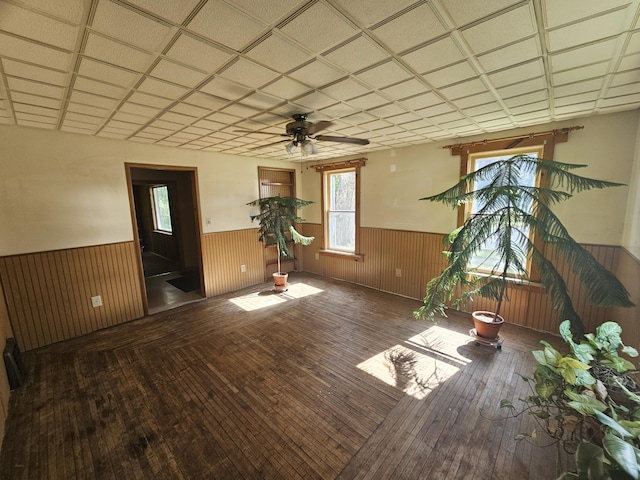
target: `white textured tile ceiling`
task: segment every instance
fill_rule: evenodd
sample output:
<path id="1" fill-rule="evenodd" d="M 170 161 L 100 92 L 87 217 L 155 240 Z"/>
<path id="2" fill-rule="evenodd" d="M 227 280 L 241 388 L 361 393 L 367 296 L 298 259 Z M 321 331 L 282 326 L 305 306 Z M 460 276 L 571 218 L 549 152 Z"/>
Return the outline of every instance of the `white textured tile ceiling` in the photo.
<path id="1" fill-rule="evenodd" d="M 283 147 L 285 126 L 294 114 L 307 113 L 310 121 L 327 120 L 334 122 L 320 134 L 370 139 L 367 146 L 316 140 L 319 159 L 479 134 L 640 107 L 640 1 L 526 0 L 141 0 L 0 0 L 0 123 L 64 131 L 178 147 L 270 158 L 288 158 Z"/>

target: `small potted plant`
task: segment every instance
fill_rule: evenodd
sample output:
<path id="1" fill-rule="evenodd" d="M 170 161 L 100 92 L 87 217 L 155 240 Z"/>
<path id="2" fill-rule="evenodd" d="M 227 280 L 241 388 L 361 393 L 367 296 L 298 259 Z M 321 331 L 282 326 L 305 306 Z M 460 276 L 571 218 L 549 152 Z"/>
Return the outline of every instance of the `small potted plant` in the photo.
<path id="1" fill-rule="evenodd" d="M 250 216 L 252 221 L 259 221 L 259 241 L 263 241 L 268 245 L 275 245 L 277 250 L 277 272 L 273 273 L 274 287 L 277 292 L 284 292 L 287 288 L 288 273 L 281 271 L 281 258 L 294 258 L 287 244 L 291 241 L 304 245 L 308 245 L 316 238 L 303 236 L 295 229 L 294 224 L 305 220 L 297 216 L 297 209 L 312 204 L 313 202 L 291 197 L 272 196 L 258 199 L 246 204 L 259 208 L 259 213 Z"/>
<path id="2" fill-rule="evenodd" d="M 583 324 L 572 304 L 565 281 L 551 260 L 554 254 L 565 260 L 581 283 L 585 284 L 587 297 L 593 304 L 603 307 L 633 307 L 627 291 L 617 278 L 571 237 L 556 215 L 551 210 L 550 205 L 571 197 L 573 192 L 622 185 L 618 183 L 588 178 L 573 174 L 571 170 L 585 166 L 546 160 L 526 155 L 517 155 L 501 158 L 461 177 L 458 183 L 441 193 L 420 199 L 439 202 L 455 207 L 471 202 L 475 208 L 462 225 L 448 236 L 447 265 L 442 273 L 428 282 L 423 306 L 414 313 L 417 318 L 436 320 L 435 313 L 444 316 L 448 303 L 458 308 L 476 295 L 495 300 L 494 312 L 477 312 L 473 315 L 477 334 L 488 339 L 497 339 L 498 329 L 504 320 L 500 315 L 503 301 L 508 300 L 508 291 L 511 287 L 525 284 L 529 279 L 527 259 L 535 266 L 540 276 L 540 281 L 549 295 L 554 308 L 560 310 L 561 319 L 570 321 L 571 329 L 577 339 L 584 333 Z M 550 185 L 538 186 L 534 179 L 544 173 Z M 494 327 L 488 331 L 481 330 L 483 326 Z M 541 245 L 532 240 L 532 236 L 540 240 Z M 524 177 L 534 181 L 523 182 Z"/>

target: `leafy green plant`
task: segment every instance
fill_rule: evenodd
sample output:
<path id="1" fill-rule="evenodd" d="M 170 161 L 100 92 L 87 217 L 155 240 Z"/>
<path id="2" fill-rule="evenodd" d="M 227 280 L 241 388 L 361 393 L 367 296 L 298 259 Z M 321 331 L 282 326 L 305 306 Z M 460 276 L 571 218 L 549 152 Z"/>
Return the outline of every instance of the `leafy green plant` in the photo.
<path id="1" fill-rule="evenodd" d="M 314 202 L 291 197 L 272 196 L 258 199 L 248 203 L 247 205 L 259 207 L 259 213 L 250 216 L 251 220 L 259 222 L 259 241 L 265 241 L 267 245 L 275 244 L 277 251 L 277 262 L 278 272 L 281 272 L 281 258 L 294 258 L 288 247 L 288 242 L 292 241 L 304 245 L 308 245 L 316 238 L 303 236 L 295 229 L 294 224 L 305 220 L 297 216 L 297 209 L 310 205 Z"/>
<path id="2" fill-rule="evenodd" d="M 449 263 L 442 273 L 428 282 L 423 306 L 414 313 L 417 318 L 436 320 L 435 314 L 445 316 L 448 303 L 457 308 L 477 295 L 494 300 L 496 304 L 495 317 L 499 315 L 503 301 L 508 299 L 508 289 L 530 280 L 526 262 L 529 257 L 539 273 L 541 282 L 550 297 L 553 307 L 559 310 L 562 318 L 570 320 L 572 330 L 579 339 L 584 328 L 580 318 L 574 308 L 565 282 L 552 261 L 552 256 L 557 255 L 565 260 L 581 283 L 585 285 L 587 298 L 596 305 L 604 307 L 620 306 L 633 307 L 627 291 L 615 276 L 603 266 L 584 248 L 574 240 L 551 209 L 551 205 L 571 197 L 573 192 L 617 186 L 622 184 L 575 175 L 572 170 L 586 166 L 545 160 L 525 155 L 516 155 L 512 157 L 498 160 L 462 177 L 458 183 L 441 193 L 419 199 L 443 203 L 454 207 L 473 202 L 480 206 L 478 211 L 467 218 L 463 225 L 449 235 L 446 256 Z M 523 185 L 522 178 L 533 178 L 542 173 L 549 179 L 549 186 Z M 482 270 L 488 274 L 479 274 L 469 266 L 474 258 L 483 258 Z M 543 242 L 545 249 L 533 242 L 529 233 Z"/>
<path id="3" fill-rule="evenodd" d="M 639 389 L 634 380 L 629 374 L 636 370 L 635 365 L 620 354 L 638 357 L 637 350 L 622 343 L 620 326 L 614 322 L 606 322 L 597 328 L 595 334 L 588 333 L 578 342 L 574 341 L 569 321 L 564 321 L 560 327 L 560 332 L 570 351 L 565 356 L 547 342 L 541 341 L 544 349 L 532 352 L 537 363 L 533 377 L 519 376 L 529 385 L 531 394 L 521 400 L 524 406 L 519 412 L 508 399 L 501 400 L 500 407 L 509 409 L 514 417 L 528 412 L 536 421 L 537 427 L 533 431 L 519 434 L 515 440 L 535 438 L 538 432 L 542 432 L 561 445 L 567 452 L 576 452 L 576 472 L 565 472 L 560 478 L 565 479 L 597 480 L 640 479 L 640 400 Z"/>

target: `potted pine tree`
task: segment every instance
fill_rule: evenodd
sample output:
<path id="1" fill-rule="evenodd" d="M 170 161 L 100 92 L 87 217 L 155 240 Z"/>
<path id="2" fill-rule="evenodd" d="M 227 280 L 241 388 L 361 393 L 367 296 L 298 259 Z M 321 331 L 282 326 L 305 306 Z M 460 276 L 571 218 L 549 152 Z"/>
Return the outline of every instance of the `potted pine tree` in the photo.
<path id="1" fill-rule="evenodd" d="M 259 241 L 263 241 L 268 245 L 275 245 L 277 250 L 277 272 L 273 273 L 275 291 L 280 292 L 287 290 L 288 273 L 281 271 L 281 258 L 294 258 L 287 244 L 292 241 L 303 245 L 308 245 L 316 238 L 303 236 L 295 229 L 294 224 L 305 220 L 297 216 L 297 209 L 310 205 L 314 202 L 291 197 L 272 196 L 258 199 L 248 203 L 247 205 L 258 207 L 260 213 L 250 216 L 251 220 L 259 222 Z"/>
<path id="2" fill-rule="evenodd" d="M 501 158 L 461 177 L 458 183 L 441 193 L 419 199 L 443 203 L 455 207 L 468 203 L 474 204 L 474 209 L 461 226 L 448 236 L 447 266 L 439 275 L 428 282 L 423 306 L 414 313 L 417 318 L 436 320 L 435 314 L 444 315 L 448 304 L 458 308 L 477 295 L 496 301 L 494 311 L 474 314 L 485 318 L 474 322 L 478 335 L 493 339 L 497 338 L 497 330 L 482 334 L 477 330 L 485 324 L 498 328 L 504 321 L 500 315 L 503 302 L 508 299 L 509 289 L 528 282 L 527 258 L 531 260 L 554 307 L 560 311 L 561 320 L 569 320 L 574 337 L 579 339 L 585 331 L 582 322 L 574 308 L 565 282 L 552 261 L 553 254 L 563 258 L 586 289 L 586 296 L 593 304 L 604 307 L 633 307 L 626 289 L 617 278 L 571 237 L 549 206 L 573 196 L 574 192 L 623 185 L 618 183 L 588 178 L 574 174 L 570 171 L 586 166 L 550 161 L 526 155 Z M 537 175 L 545 173 L 549 186 L 538 186 L 535 181 Z M 540 239 L 539 243 L 533 242 L 532 237 Z M 525 182 L 526 177 L 534 181 Z"/>

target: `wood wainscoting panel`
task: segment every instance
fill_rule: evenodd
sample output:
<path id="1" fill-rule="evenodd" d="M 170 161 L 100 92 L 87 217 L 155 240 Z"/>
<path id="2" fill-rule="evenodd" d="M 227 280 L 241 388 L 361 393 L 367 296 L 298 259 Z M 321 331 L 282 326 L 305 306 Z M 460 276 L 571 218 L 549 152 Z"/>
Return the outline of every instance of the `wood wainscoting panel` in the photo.
<path id="1" fill-rule="evenodd" d="M 4 288 L 10 320 L 19 346 L 22 350 L 29 350 L 141 317 L 144 313 L 135 244 L 131 242 L 120 243 L 4 257 L 0 258 L 0 279 Z M 92 307 L 91 297 L 99 295 L 102 299 L 102 307 Z"/>
<path id="2" fill-rule="evenodd" d="M 177 233 L 169 234 L 156 231 L 152 231 L 150 235 L 150 242 L 151 244 L 148 249 L 150 251 L 165 258 L 179 262 L 180 258 L 178 247 Z"/>
<path id="3" fill-rule="evenodd" d="M 383 257 L 378 254 L 368 254 L 370 253 L 383 251 L 384 245 L 383 234 L 386 230 L 377 228 L 360 228 L 360 240 L 361 252 L 364 256 L 364 260 L 357 265 L 358 269 L 357 283 L 366 286 L 380 290 L 383 289 L 381 285 L 382 270 L 384 264 Z"/>
<path id="4" fill-rule="evenodd" d="M 360 229 L 360 250 L 363 260 L 356 262 L 352 259 L 319 255 L 319 260 L 314 257 L 322 248 L 322 225 L 306 223 L 301 226 L 301 232 L 305 235 L 316 236 L 316 241 L 309 246 L 302 248 L 304 271 L 347 281 L 413 298 L 423 298 L 426 282 L 441 271 L 445 264 L 445 258 L 442 254 L 444 235 L 420 232 L 402 231 L 364 227 Z M 396 269 L 400 269 L 400 278 L 396 274 Z"/>
<path id="5" fill-rule="evenodd" d="M 263 243 L 258 241 L 258 228 L 205 234 L 202 241 L 205 288 L 207 297 L 218 295 L 261 283 L 265 281 L 265 260 Z M 246 272 L 241 272 L 241 265 L 245 265 Z"/>
<path id="6" fill-rule="evenodd" d="M 552 307 L 550 298 L 542 287 L 528 290 L 528 309 L 525 316 L 518 324 L 537 330 L 558 334 L 561 321 L 559 312 Z"/>
<path id="7" fill-rule="evenodd" d="M 361 250 L 364 260 L 360 262 L 321 255 L 319 260 L 315 260 L 315 254 L 322 246 L 322 242 L 317 240 L 311 246 L 302 248 L 304 258 L 304 271 L 351 282 L 411 298 L 423 299 L 427 281 L 439 274 L 446 267 L 446 258 L 442 253 L 446 248 L 444 234 L 394 230 L 362 227 L 360 240 Z M 511 289 L 509 301 L 504 303 L 502 314 L 508 322 L 534 329 L 558 334 L 558 327 L 561 320 L 558 312 L 552 308 L 548 296 L 540 286 Z M 604 309 L 590 304 L 585 297 L 584 288 L 577 280 L 566 264 L 558 259 L 554 259 L 565 279 L 576 310 L 581 317 L 587 331 L 593 331 L 598 325 L 614 316 L 613 309 Z M 616 268 L 624 274 L 623 283 L 637 289 L 640 276 L 631 266 L 638 262 L 618 262 L 620 246 L 584 245 L 587 250 L 611 272 Z M 493 302 L 477 297 L 465 310 L 490 310 L 494 308 Z M 302 227 L 304 235 L 312 235 L 321 240 L 322 225 L 305 223 Z M 628 309 L 620 309 L 619 318 L 627 314 Z M 636 338 L 640 344 L 640 327 Z"/>
<path id="8" fill-rule="evenodd" d="M 334 256 L 325 256 L 325 275 L 330 278 L 338 279 L 354 283 L 358 283 L 358 267 L 361 262 L 357 262 L 354 258 L 341 258 Z"/>
<path id="9" fill-rule="evenodd" d="M 302 235 L 315 237 L 315 239 L 310 245 L 302 247 L 298 250 L 300 256 L 302 260 L 299 264 L 302 270 L 311 273 L 324 276 L 326 275 L 326 266 L 325 264 L 327 256 L 319 255 L 319 251 L 323 248 L 323 236 L 322 225 L 310 223 L 303 223 L 299 225 L 299 231 Z"/>
<path id="10" fill-rule="evenodd" d="M 424 237 L 424 251 L 423 262 L 420 266 L 422 270 L 422 276 L 420 280 L 420 285 L 417 298 L 422 299 L 425 297 L 427 283 L 433 278 L 441 273 L 446 266 L 446 258 L 444 254 L 443 255 L 445 235 L 433 233 L 423 233 Z"/>
<path id="11" fill-rule="evenodd" d="M 614 272 L 630 293 L 631 300 L 635 305 L 635 307 L 629 308 L 619 308 L 611 309 L 611 314 L 609 320 L 615 321 L 623 327 L 623 340 L 625 344 L 635 347 L 636 349 L 640 349 L 640 258 L 636 257 L 624 248 L 621 248 L 619 253 L 618 258 Z"/>
<path id="12" fill-rule="evenodd" d="M 424 288 L 422 282 L 425 263 L 425 247 L 426 233 L 392 230 L 383 230 L 381 246 L 386 254 L 379 259 L 382 266 L 380 270 L 381 276 L 380 280 L 381 290 L 395 293 L 412 298 L 420 298 Z"/>
<path id="13" fill-rule="evenodd" d="M 554 262 L 566 282 L 570 297 L 572 299 L 574 308 L 582 320 L 585 327 L 585 332 L 593 332 L 598 325 L 610 319 L 611 313 L 609 309 L 598 307 L 590 303 L 586 296 L 586 289 L 578 280 L 564 260 L 555 257 Z M 583 244 L 582 246 L 593 255 L 596 260 L 609 270 L 614 273 L 620 248 L 616 246 L 594 245 Z"/>

